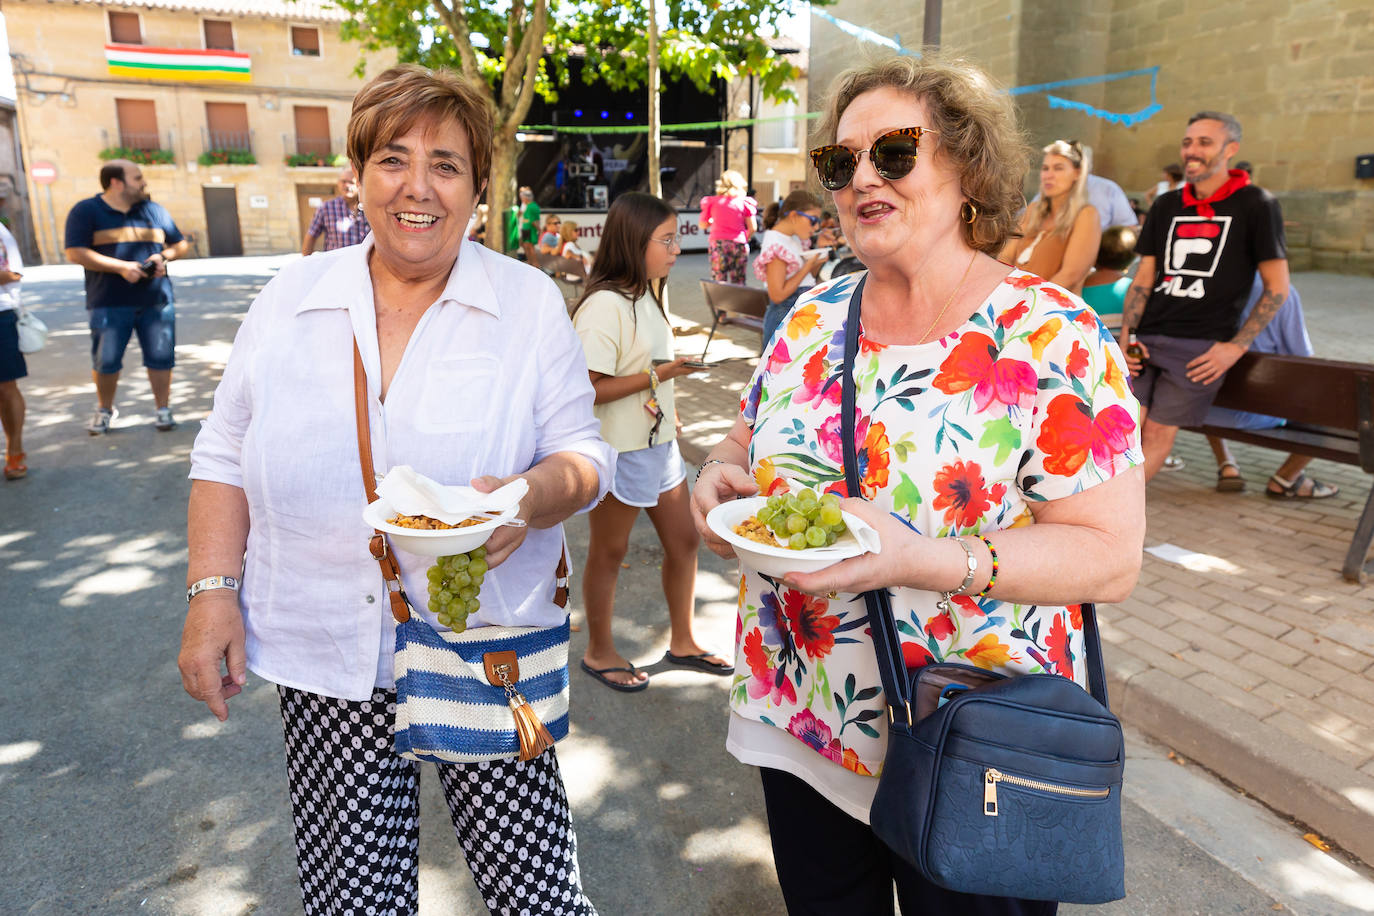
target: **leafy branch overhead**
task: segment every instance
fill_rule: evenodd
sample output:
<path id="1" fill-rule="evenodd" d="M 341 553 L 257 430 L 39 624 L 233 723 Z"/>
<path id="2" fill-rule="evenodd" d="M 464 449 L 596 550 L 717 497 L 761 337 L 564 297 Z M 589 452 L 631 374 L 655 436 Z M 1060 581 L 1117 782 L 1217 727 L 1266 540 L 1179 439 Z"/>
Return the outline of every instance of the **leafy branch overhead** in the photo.
<path id="1" fill-rule="evenodd" d="M 355 71 L 363 76 L 367 54 L 394 48 L 400 61 L 459 71 L 483 87 L 494 117 L 491 170 L 486 195 L 491 214 L 504 213 L 514 198 L 518 129 L 525 121 L 536 93 L 552 103 L 571 78 L 570 60 L 582 57 L 581 79 L 623 91 L 648 84 L 648 3 L 613 0 L 331 0 L 352 17 L 342 25 L 342 38 L 359 43 L 363 52 Z M 707 92 L 717 78 L 730 81 L 753 75 L 765 98 L 793 99 L 787 83 L 800 73 L 796 65 L 772 51 L 765 36 L 777 35 L 777 24 L 788 15 L 805 11 L 800 0 L 665 0 L 659 40 L 660 69 L 671 78 L 686 79 Z M 500 247 L 505 233 L 487 233 L 488 245 Z M 814 5 L 827 5 L 834 0 L 814 0 Z"/>
<path id="2" fill-rule="evenodd" d="M 505 97 L 492 100 L 510 104 L 524 81 L 527 41 L 538 28 L 533 14 L 546 3 L 429 0 L 335 0 L 355 17 L 343 25 L 343 38 L 359 42 L 365 52 L 395 47 L 401 61 L 480 74 Z M 662 6 L 664 17 L 659 39 L 661 67 L 667 76 L 690 80 L 697 88 L 708 92 L 717 78 L 729 81 L 754 75 L 764 97 L 775 99 L 795 98 L 787 84 L 801 73 L 795 62 L 773 52 L 767 37 L 776 35 L 778 23 L 787 15 L 805 13 L 805 5 L 797 0 L 670 0 Z M 623 91 L 647 85 L 647 4 L 607 0 L 547 0 L 546 28 L 542 37 L 543 53 L 533 70 L 531 90 L 551 102 L 570 81 L 569 57 L 583 57 L 582 81 Z M 516 82 L 506 78 L 508 61 L 519 71 Z M 814 5 L 828 5 L 835 0 L 819 0 Z"/>

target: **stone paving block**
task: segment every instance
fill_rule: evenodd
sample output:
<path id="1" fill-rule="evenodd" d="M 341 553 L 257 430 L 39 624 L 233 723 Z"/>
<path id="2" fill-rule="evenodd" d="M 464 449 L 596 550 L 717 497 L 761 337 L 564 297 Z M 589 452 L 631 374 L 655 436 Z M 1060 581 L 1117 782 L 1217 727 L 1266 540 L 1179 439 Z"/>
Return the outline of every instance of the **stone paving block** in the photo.
<path id="1" fill-rule="evenodd" d="M 1145 582 L 1145 576 L 1143 570 L 1141 578 L 1129 596 L 1128 601 L 1148 606 L 1158 606 L 1166 599 L 1166 595 Z M 1155 581 L 1157 577 L 1151 576 L 1150 581 Z"/>
<path id="2" fill-rule="evenodd" d="M 1214 596 L 1201 590 L 1207 580 L 1200 578 L 1198 574 L 1187 570 L 1175 569 L 1163 574 L 1160 580 L 1155 586 L 1157 590 L 1191 605 L 1209 610 L 1221 601 Z"/>
<path id="3" fill-rule="evenodd" d="M 1369 669 L 1374 662 L 1370 657 L 1338 642 L 1295 629 L 1280 637 L 1281 641 L 1300 649 L 1307 653 L 1323 658 L 1353 673 L 1359 674 Z"/>
<path id="4" fill-rule="evenodd" d="M 1178 600 L 1165 596 L 1160 605 L 1154 605 L 1139 601 L 1133 594 L 1132 597 L 1119 605 L 1121 615 L 1127 615 L 1133 618 L 1141 620 L 1157 627 L 1164 628 L 1176 622 L 1180 619 L 1176 614 L 1164 609 L 1164 605 L 1171 601 Z"/>
<path id="5" fill-rule="evenodd" d="M 1218 605 L 1211 611 L 1202 609 L 1175 598 L 1170 598 L 1165 602 L 1164 609 L 1173 614 L 1180 620 L 1208 631 L 1213 634 L 1221 634 L 1232 625 L 1230 621 L 1214 612 L 1222 606 Z"/>
<path id="6" fill-rule="evenodd" d="M 1301 668 L 1309 659 L 1300 662 L 1296 669 L 1276 664 L 1266 657 L 1251 652 L 1236 660 L 1236 665 L 1260 677 L 1262 681 L 1277 684 L 1289 692 L 1308 697 L 1314 697 L 1328 686 L 1329 682 L 1304 672 Z"/>
<path id="7" fill-rule="evenodd" d="M 1370 755 L 1360 748 L 1339 737 L 1311 724 L 1308 720 L 1292 712 L 1281 710 L 1263 720 L 1264 726 L 1286 734 L 1304 747 L 1310 748 L 1330 757 L 1347 766 L 1357 769 L 1370 759 Z"/>
<path id="8" fill-rule="evenodd" d="M 1371 662 L 1374 662 L 1374 616 L 1369 623 L 1348 616 L 1329 623 L 1319 631 L 1321 636 L 1334 641 L 1371 656 Z"/>
<path id="9" fill-rule="evenodd" d="M 1254 688 L 1266 680 L 1265 676 L 1236 663 L 1226 660 L 1207 650 L 1198 648 L 1187 648 L 1177 654 L 1185 661 L 1193 665 L 1198 669 L 1210 671 L 1217 676 L 1241 689 Z M 1244 659 L 1245 655 L 1238 658 Z"/>
<path id="10" fill-rule="evenodd" d="M 1314 700 L 1295 694 L 1273 683 L 1266 683 L 1255 688 L 1251 693 L 1269 701 L 1282 710 L 1297 716 L 1313 727 L 1348 744 L 1363 756 L 1357 766 L 1374 756 L 1374 730 Z"/>
<path id="11" fill-rule="evenodd" d="M 1169 653 L 1179 652 L 1188 647 L 1188 642 L 1142 620 L 1135 618 L 1126 618 L 1117 622 L 1117 627 L 1149 645 Z"/>
<path id="12" fill-rule="evenodd" d="M 1223 680 L 1211 672 L 1203 671 L 1188 678 L 1188 683 L 1204 691 L 1210 696 L 1220 699 L 1258 718 L 1262 719 L 1276 712 L 1279 708 L 1267 699 L 1251 691 L 1243 690 Z"/>
<path id="13" fill-rule="evenodd" d="M 1199 671 L 1199 667 L 1194 663 L 1174 654 L 1163 651 L 1139 640 L 1133 640 L 1125 643 L 1123 647 L 1138 658 L 1148 663 L 1160 674 L 1181 680 L 1191 676 Z"/>
<path id="14" fill-rule="evenodd" d="M 1316 697 L 1316 702 L 1337 712 L 1366 729 L 1374 729 L 1374 703 L 1365 702 L 1350 695 L 1343 684 L 1336 683 Z"/>
<path id="15" fill-rule="evenodd" d="M 1293 646 L 1281 642 L 1275 638 L 1242 626 L 1235 626 L 1225 632 L 1225 637 L 1236 643 L 1273 660 L 1277 664 L 1287 666 L 1295 664 L 1306 657 L 1307 653 Z"/>
<path id="16" fill-rule="evenodd" d="M 1349 694 L 1356 695 L 1361 684 L 1370 688 L 1370 701 L 1374 703 L 1374 683 L 1364 676 L 1353 676 L 1346 670 L 1322 659 L 1308 655 L 1295 667 L 1301 675 L 1310 676 L 1327 684 L 1332 685 L 1339 683 L 1339 688 Z"/>
<path id="17" fill-rule="evenodd" d="M 1185 620 L 1168 627 L 1167 632 L 1171 635 L 1186 640 L 1190 648 L 1203 649 L 1231 662 L 1247 651 L 1242 646 L 1228 640 L 1213 632 Z"/>
<path id="18" fill-rule="evenodd" d="M 1246 577 L 1243 588 L 1235 587 L 1241 583 L 1224 582 L 1213 582 L 1203 586 L 1203 592 L 1219 599 L 1220 603 L 1215 607 L 1216 613 L 1223 613 L 1222 608 L 1229 606 L 1237 606 L 1253 611 L 1262 611 L 1273 603 L 1273 599 L 1252 590 L 1253 581 Z"/>
<path id="19" fill-rule="evenodd" d="M 1214 609 L 1213 613 L 1221 618 L 1263 634 L 1272 639 L 1276 639 L 1291 629 L 1292 625 L 1238 605 L 1228 605 L 1223 602 Z"/>

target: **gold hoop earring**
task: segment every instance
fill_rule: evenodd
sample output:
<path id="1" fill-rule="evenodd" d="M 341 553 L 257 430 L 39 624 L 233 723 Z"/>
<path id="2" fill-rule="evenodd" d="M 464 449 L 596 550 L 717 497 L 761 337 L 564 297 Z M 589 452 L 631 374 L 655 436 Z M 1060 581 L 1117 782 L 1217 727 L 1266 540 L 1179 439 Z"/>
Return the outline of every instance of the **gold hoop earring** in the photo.
<path id="1" fill-rule="evenodd" d="M 974 223 L 978 217 L 978 209 L 972 202 L 966 200 L 961 204 L 960 211 L 960 216 L 963 221 L 968 224 Z"/>

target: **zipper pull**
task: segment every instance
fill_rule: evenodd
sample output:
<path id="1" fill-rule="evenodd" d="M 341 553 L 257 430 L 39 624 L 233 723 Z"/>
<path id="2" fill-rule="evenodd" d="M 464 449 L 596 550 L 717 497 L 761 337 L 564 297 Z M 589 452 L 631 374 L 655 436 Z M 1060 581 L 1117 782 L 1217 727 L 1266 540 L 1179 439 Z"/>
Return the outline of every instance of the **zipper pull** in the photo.
<path id="1" fill-rule="evenodd" d="M 984 809 L 983 813 L 987 816 L 998 816 L 997 783 L 1003 776 L 997 769 L 989 768 L 985 770 Z"/>

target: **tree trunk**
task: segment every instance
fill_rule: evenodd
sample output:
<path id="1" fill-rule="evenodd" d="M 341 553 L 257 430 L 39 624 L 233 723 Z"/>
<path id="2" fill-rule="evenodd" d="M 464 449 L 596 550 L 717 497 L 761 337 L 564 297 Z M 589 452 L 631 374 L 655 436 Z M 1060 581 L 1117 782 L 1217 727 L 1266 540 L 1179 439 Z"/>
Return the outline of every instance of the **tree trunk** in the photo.
<path id="1" fill-rule="evenodd" d="M 507 139 L 498 130 L 493 137 L 491 166 L 487 189 L 488 214 L 485 241 L 486 246 L 498 252 L 505 252 L 507 239 L 506 222 L 506 213 L 515 198 L 514 186 L 518 145 L 513 138 Z"/>
<path id="2" fill-rule="evenodd" d="M 660 163 L 660 76 L 659 69 L 657 7 L 656 0 L 648 0 L 648 151 L 649 193 L 657 197 L 663 197 L 662 174 Z"/>

